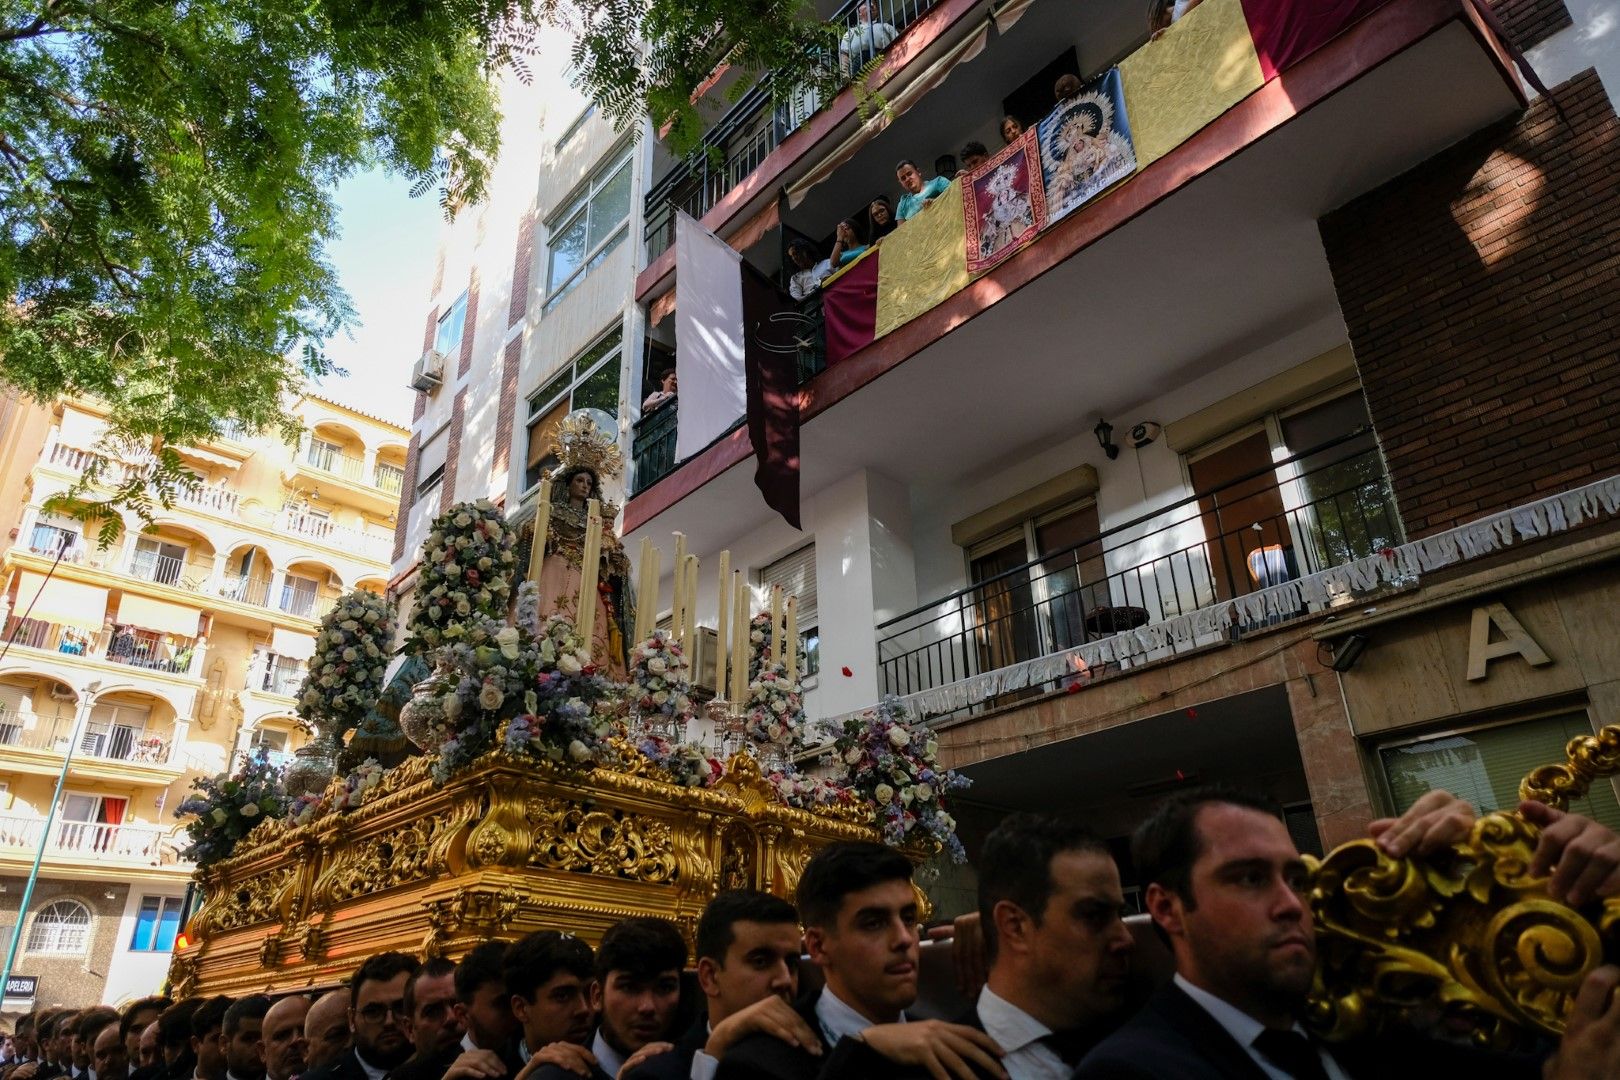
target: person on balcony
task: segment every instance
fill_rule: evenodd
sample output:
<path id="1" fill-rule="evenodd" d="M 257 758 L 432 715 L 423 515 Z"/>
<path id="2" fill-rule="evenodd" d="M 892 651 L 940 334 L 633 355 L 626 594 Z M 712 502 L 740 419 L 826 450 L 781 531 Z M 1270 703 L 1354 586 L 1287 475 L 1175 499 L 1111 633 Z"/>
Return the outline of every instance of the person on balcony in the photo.
<path id="1" fill-rule="evenodd" d="M 852 77 L 888 47 L 898 36 L 897 30 L 890 23 L 874 21 L 870 3 L 859 3 L 856 12 L 857 22 L 845 32 L 840 41 L 839 50 L 841 70 L 846 77 Z"/>
<path id="2" fill-rule="evenodd" d="M 951 181 L 937 176 L 925 183 L 915 162 L 907 159 L 901 161 L 896 168 L 897 179 L 906 193 L 900 197 L 896 210 L 896 216 L 900 222 L 906 222 L 946 191 Z"/>
<path id="3" fill-rule="evenodd" d="M 871 244 L 877 244 L 897 227 L 893 206 L 887 196 L 878 196 L 869 203 L 867 210 L 868 225 L 866 234 Z"/>
<path id="4" fill-rule="evenodd" d="M 1016 116 L 1006 115 L 1001 122 L 999 130 L 1005 144 L 1009 145 L 1014 142 L 1024 134 L 1025 126 Z"/>
<path id="5" fill-rule="evenodd" d="M 655 390 L 644 399 L 642 410 L 644 416 L 675 400 L 677 396 L 677 368 L 671 367 L 661 372 L 657 380 L 659 389 Z"/>
<path id="6" fill-rule="evenodd" d="M 949 181 L 955 179 L 960 171 L 955 156 L 950 154 L 945 154 L 936 158 L 934 165 L 935 176 Z"/>
<path id="7" fill-rule="evenodd" d="M 986 162 L 989 158 L 989 152 L 983 143 L 975 140 L 965 144 L 959 152 L 962 172 L 970 172 Z"/>
<path id="8" fill-rule="evenodd" d="M 1198 5 L 1201 0 L 1154 0 L 1150 12 L 1150 32 L 1156 37 Z"/>
<path id="9" fill-rule="evenodd" d="M 1077 75 L 1071 74 L 1064 74 L 1057 79 L 1054 88 L 1054 98 L 1056 103 L 1060 104 L 1078 97 L 1083 89 L 1083 84 Z"/>
<path id="10" fill-rule="evenodd" d="M 787 253 L 790 261 L 798 270 L 790 276 L 789 293 L 795 301 L 803 301 L 820 289 L 822 282 L 832 271 L 831 259 L 817 259 L 814 246 L 804 238 L 796 238 L 788 244 Z"/>
<path id="11" fill-rule="evenodd" d="M 843 267 L 854 261 L 868 250 L 868 245 L 861 244 L 854 222 L 847 219 L 839 223 L 835 231 L 835 241 L 829 261 L 833 267 Z"/>

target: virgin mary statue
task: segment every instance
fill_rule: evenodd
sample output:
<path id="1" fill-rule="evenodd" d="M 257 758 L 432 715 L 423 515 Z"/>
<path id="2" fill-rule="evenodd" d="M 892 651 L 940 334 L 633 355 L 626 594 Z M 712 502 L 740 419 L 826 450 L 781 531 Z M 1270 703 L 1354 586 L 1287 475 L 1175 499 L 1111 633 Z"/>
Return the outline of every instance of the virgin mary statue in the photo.
<path id="1" fill-rule="evenodd" d="M 602 499 L 602 477 L 614 478 L 622 468 L 618 446 L 598 433 L 588 419 L 571 417 L 560 429 L 555 454 L 562 463 L 552 479 L 550 521 L 538 580 L 541 624 L 552 614 L 562 614 L 577 622 L 588 502 Z M 599 605 L 592 634 L 591 653 L 610 678 L 623 681 L 627 675 L 628 638 L 634 623 L 634 601 L 630 585 L 630 567 L 621 543 L 611 526 L 619 508 L 604 500 L 600 508 L 603 526 L 596 601 Z"/>

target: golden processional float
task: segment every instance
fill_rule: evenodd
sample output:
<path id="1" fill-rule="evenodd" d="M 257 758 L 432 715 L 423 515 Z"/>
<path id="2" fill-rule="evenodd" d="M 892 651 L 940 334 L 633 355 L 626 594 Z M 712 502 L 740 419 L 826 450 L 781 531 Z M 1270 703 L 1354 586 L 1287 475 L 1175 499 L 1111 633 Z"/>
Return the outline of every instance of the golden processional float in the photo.
<path id="1" fill-rule="evenodd" d="M 909 725 L 892 700 L 818 739 L 832 742 L 820 777 L 797 772 L 792 760 L 807 743 L 798 683 L 797 637 L 793 600 L 775 593 L 757 614 L 743 575 L 722 552 L 714 696 L 699 719 L 692 673 L 698 563 L 677 533 L 671 629 L 654 630 L 660 553 L 643 542 L 634 609 L 627 561 L 595 498 L 601 478 L 618 471 L 617 450 L 574 421 L 562 429 L 559 473 L 542 485 L 537 515 L 522 539 L 490 503 L 459 504 L 437 519 L 425 544 L 402 670 L 384 687 L 393 630 L 388 606 L 370 593 L 349 594 L 323 621 L 300 710 L 318 733 L 281 779 L 262 761 L 206 782 L 185 805 L 203 899 L 170 969 L 176 994 L 238 994 L 337 985 L 380 949 L 455 956 L 489 937 L 513 938 L 537 929 L 566 929 L 594 943 L 620 917 L 651 914 L 673 919 L 690 940 L 702 908 L 719 889 L 749 887 L 789 896 L 813 852 L 836 839 L 887 840 L 919 862 L 943 849 L 960 854 L 946 800 L 967 782 L 940 767 L 928 729 Z M 1309 1021 L 1330 1039 L 1373 1033 L 1392 1022 L 1465 1024 L 1479 1043 L 1501 1047 L 1560 1032 L 1583 978 L 1603 961 L 1620 958 L 1620 899 L 1574 909 L 1549 897 L 1546 880 L 1528 873 L 1539 832 L 1515 812 L 1484 815 L 1463 842 L 1430 859 L 1392 859 L 1367 840 L 1347 843 L 1313 864 L 1310 892 L 1321 956 Z M 1620 725 L 1571 741 L 1567 761 L 1533 771 L 1520 794 L 1562 808 L 1597 780 L 1620 774 Z M 511 587 L 525 545 L 527 576 Z"/>

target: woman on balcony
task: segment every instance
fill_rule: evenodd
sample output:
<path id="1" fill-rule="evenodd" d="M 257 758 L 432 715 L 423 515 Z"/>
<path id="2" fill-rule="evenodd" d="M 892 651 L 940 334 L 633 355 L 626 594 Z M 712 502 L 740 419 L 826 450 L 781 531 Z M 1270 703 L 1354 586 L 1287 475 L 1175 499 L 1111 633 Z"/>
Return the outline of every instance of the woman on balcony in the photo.
<path id="1" fill-rule="evenodd" d="M 602 498 L 598 469 L 586 463 L 566 464 L 569 448 L 564 448 L 565 467 L 552 486 L 552 506 L 539 582 L 541 624 L 553 613 L 577 619 L 588 501 Z M 598 605 L 590 651 L 612 679 L 624 680 L 628 674 L 627 651 L 634 615 L 629 562 L 609 523 L 617 510 L 605 505 L 597 601 Z"/>
<path id="2" fill-rule="evenodd" d="M 892 205 L 887 196 L 879 196 L 871 201 L 867 210 L 868 227 L 866 232 L 871 244 L 877 244 L 897 227 Z"/>

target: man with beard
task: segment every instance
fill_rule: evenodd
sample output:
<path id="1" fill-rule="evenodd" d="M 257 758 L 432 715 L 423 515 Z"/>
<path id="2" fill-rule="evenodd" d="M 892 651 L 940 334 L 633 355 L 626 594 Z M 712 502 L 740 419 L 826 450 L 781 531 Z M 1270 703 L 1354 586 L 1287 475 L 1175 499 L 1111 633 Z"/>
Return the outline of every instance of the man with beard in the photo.
<path id="1" fill-rule="evenodd" d="M 461 1052 L 460 1042 L 465 1033 L 455 987 L 456 964 L 446 958 L 436 957 L 428 960 L 406 984 L 405 1003 L 409 1018 L 408 1031 L 414 1050 L 413 1056 L 390 1074 L 391 1080 L 439 1080 Z"/>
<path id="2" fill-rule="evenodd" d="M 227 1065 L 227 1080 L 264 1080 L 265 1071 L 261 1049 L 263 1020 L 270 1007 L 268 996 L 254 995 L 237 1000 L 227 1011 L 223 1020 L 221 1036 Z"/>
<path id="3" fill-rule="evenodd" d="M 370 956 L 359 968 L 350 981 L 349 1025 L 354 1048 L 304 1076 L 304 1080 L 380 1080 L 408 1059 L 413 1050 L 404 1030 L 408 1021 L 404 1001 L 405 984 L 421 967 L 414 957 L 396 952 L 385 952 Z"/>
<path id="4" fill-rule="evenodd" d="M 349 1054 L 352 1046 L 352 1037 L 348 1017 L 350 995 L 348 989 L 332 990 L 318 998 L 311 1007 L 305 1019 L 304 1033 L 308 1048 L 306 1055 L 306 1076 Z"/>
<path id="5" fill-rule="evenodd" d="M 1479 1078 L 1541 1075 L 1535 1062 L 1432 1040 L 1386 1033 L 1374 1043 L 1348 1043 L 1329 1048 L 1312 1038 L 1299 1023 L 1315 972 L 1316 946 L 1312 916 L 1303 896 L 1307 870 L 1275 806 L 1267 800 L 1234 790 L 1215 788 L 1189 792 L 1166 801 L 1138 830 L 1133 840 L 1133 859 L 1147 887 L 1146 908 L 1175 955 L 1176 977 L 1139 1015 L 1087 1055 L 1076 1075 L 1081 1080 L 1175 1076 L 1192 1080 L 1265 1077 L 1304 1080 L 1359 1080 L 1387 1075 L 1392 1061 L 1411 1075 L 1466 1075 Z M 1603 1075 L 1620 1062 L 1620 1002 L 1610 998 L 1620 971 L 1608 966 L 1595 971 L 1581 988 L 1563 1044 L 1545 1074 L 1550 1080 Z"/>
<path id="6" fill-rule="evenodd" d="M 604 935 L 596 955 L 591 1004 L 601 1017 L 588 1049 L 565 1042 L 555 1042 L 534 1054 L 540 1064 L 527 1071 L 531 1080 L 572 1080 L 580 1074 L 596 1080 L 614 1080 L 635 1055 L 653 1044 L 667 1043 L 675 1034 L 680 997 L 680 977 L 687 958 L 686 944 L 672 921 L 654 917 L 634 917 L 615 923 Z"/>
<path id="7" fill-rule="evenodd" d="M 1122 919 L 1124 899 L 1118 870 L 1106 846 L 1084 828 L 1052 817 L 1015 813 L 987 836 L 978 863 L 980 922 L 990 966 L 986 985 L 966 1022 L 984 1030 L 1002 1049 L 1001 1065 L 1013 1080 L 1067 1080 L 1085 1051 L 1111 1029 L 1122 1009 L 1134 940 Z"/>
<path id="8" fill-rule="evenodd" d="M 300 995 L 294 995 L 276 1001 L 264 1015 L 260 1051 L 264 1074 L 268 1080 L 292 1080 L 305 1070 L 308 1046 L 304 1033 L 304 1023 L 311 1006 L 310 998 Z"/>

